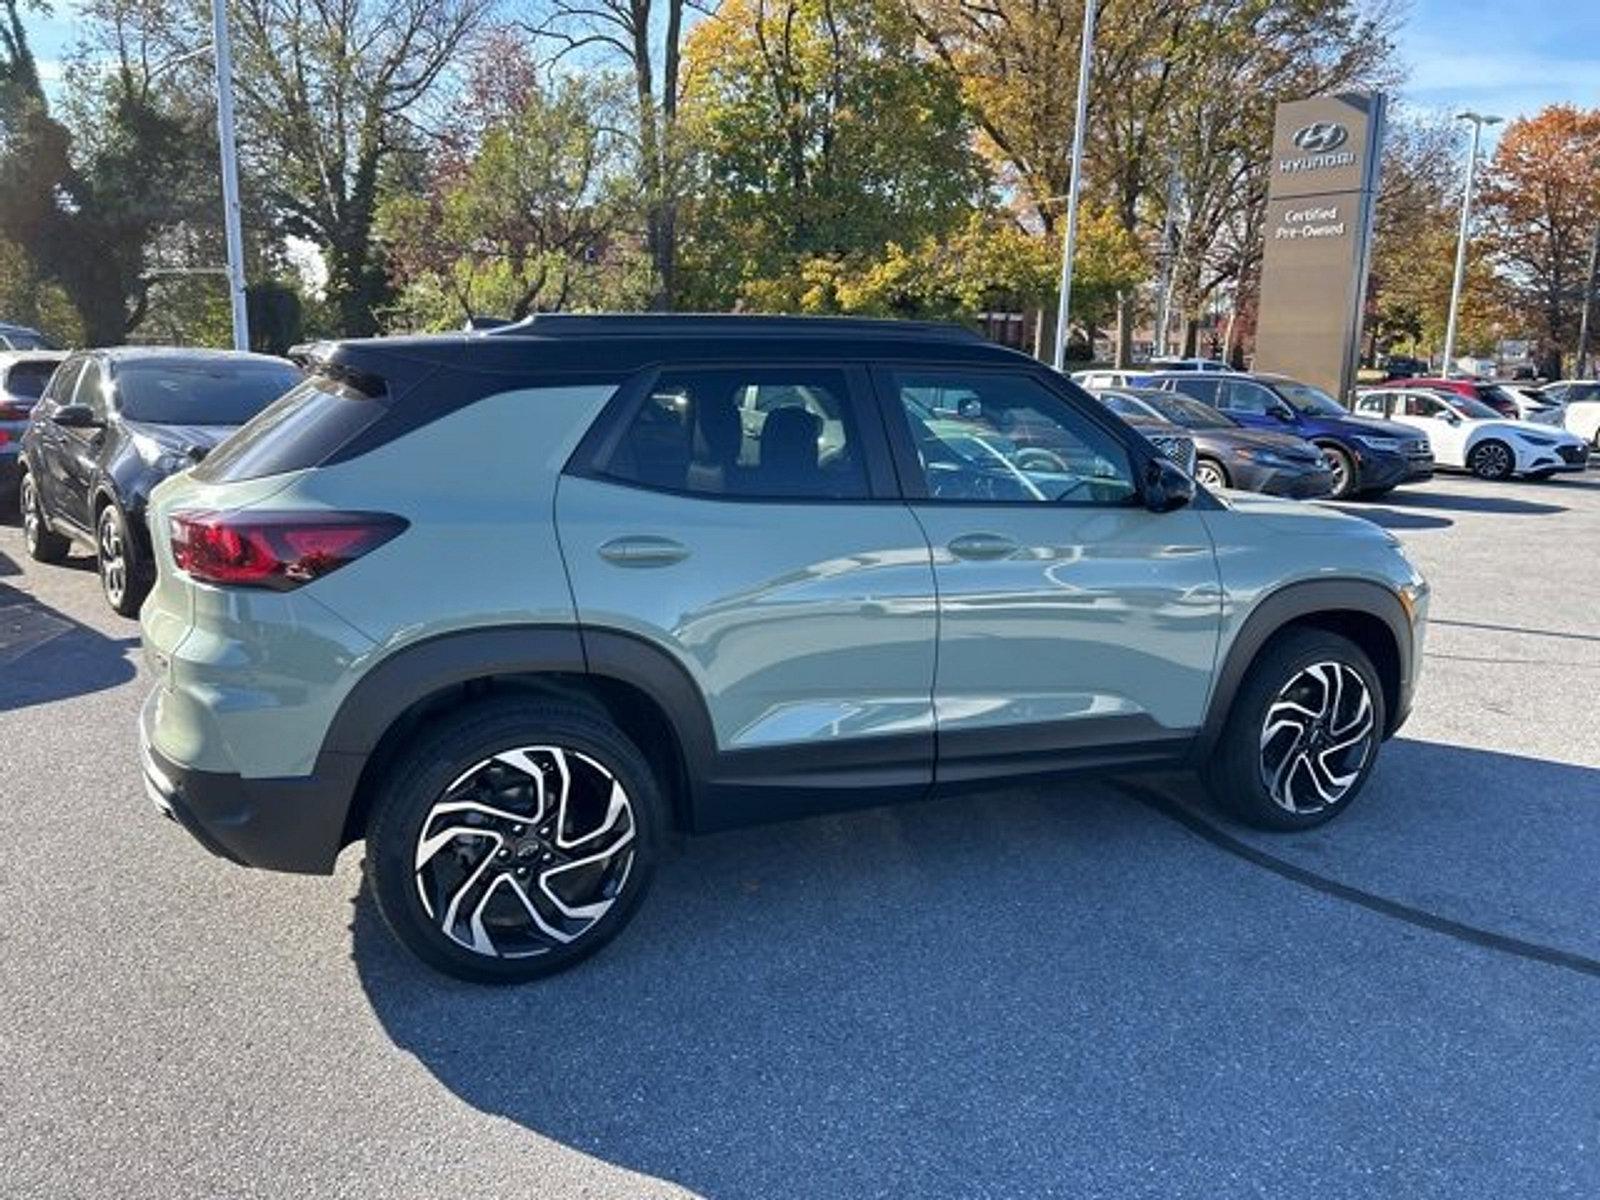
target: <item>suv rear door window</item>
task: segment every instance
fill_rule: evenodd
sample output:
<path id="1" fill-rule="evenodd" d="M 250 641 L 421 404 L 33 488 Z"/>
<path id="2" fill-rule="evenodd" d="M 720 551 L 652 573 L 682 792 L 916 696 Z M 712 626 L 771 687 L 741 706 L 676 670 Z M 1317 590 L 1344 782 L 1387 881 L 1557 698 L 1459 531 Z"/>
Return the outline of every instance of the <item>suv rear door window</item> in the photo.
<path id="1" fill-rule="evenodd" d="M 846 374 L 841 369 L 752 367 L 667 370 L 655 380 L 602 471 L 610 477 L 662 490 L 706 495 L 754 498 L 860 499 L 869 496 L 867 476 Z"/>

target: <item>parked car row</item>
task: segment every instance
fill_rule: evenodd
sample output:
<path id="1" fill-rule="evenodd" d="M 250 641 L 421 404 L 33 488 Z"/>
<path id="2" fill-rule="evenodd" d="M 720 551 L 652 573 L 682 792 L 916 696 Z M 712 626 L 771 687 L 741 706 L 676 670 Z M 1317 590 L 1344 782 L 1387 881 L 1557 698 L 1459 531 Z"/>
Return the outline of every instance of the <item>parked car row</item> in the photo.
<path id="1" fill-rule="evenodd" d="M 1305 499 L 1325 496 L 1340 499 L 1379 495 L 1399 485 L 1432 477 L 1434 462 L 1426 437 L 1402 425 L 1357 417 L 1324 391 L 1285 377 L 1267 374 L 1178 372 L 1140 372 L 1141 385 L 1100 385 L 1101 372 L 1084 375 L 1086 386 L 1114 409 L 1145 408 L 1186 427 L 1197 436 L 1197 477 L 1208 486 L 1233 487 Z"/>
<path id="2" fill-rule="evenodd" d="M 161 480 L 200 461 L 210 449 L 295 384 L 301 374 L 291 362 L 273 357 L 211 350 L 124 347 L 62 354 L 34 401 L 14 408 L 28 417 L 20 441 L 18 500 L 28 554 L 39 562 L 61 561 L 76 542 L 95 554 L 102 589 L 110 606 L 121 615 L 135 616 L 154 578 L 151 536 L 144 517 L 150 490 Z M 12 377 L 26 364 L 34 370 L 19 387 L 32 388 L 39 382 L 38 356 L 26 356 L 3 368 L 9 395 Z"/>

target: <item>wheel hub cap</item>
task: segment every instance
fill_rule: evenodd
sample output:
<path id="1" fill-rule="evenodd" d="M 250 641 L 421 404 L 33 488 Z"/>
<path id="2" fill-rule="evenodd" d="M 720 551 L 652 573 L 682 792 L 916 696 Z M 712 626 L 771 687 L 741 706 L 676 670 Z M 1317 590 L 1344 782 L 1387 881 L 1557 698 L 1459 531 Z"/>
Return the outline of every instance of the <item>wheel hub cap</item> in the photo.
<path id="1" fill-rule="evenodd" d="M 542 744 L 506 751 L 481 761 L 457 778 L 427 813 L 417 840 L 414 867 L 418 894 L 429 918 L 453 941 L 484 956 L 512 958 L 542 954 L 580 938 L 605 916 L 622 892 L 633 860 L 636 827 L 631 801 L 621 783 L 601 764 L 576 750 Z"/>
<path id="2" fill-rule="evenodd" d="M 1273 801 L 1290 813 L 1303 814 L 1316 813 L 1342 801 L 1354 786 L 1372 751 L 1376 735 L 1375 710 L 1369 690 L 1361 675 L 1347 664 L 1329 661 L 1307 666 L 1290 679 L 1267 710 L 1260 740 L 1260 775 Z"/>

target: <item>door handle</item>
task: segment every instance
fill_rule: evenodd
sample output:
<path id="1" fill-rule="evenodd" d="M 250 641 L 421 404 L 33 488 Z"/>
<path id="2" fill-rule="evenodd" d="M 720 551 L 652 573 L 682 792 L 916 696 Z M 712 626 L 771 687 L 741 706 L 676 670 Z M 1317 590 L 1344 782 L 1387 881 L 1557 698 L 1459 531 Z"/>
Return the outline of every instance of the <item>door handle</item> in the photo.
<path id="1" fill-rule="evenodd" d="M 598 549 L 599 555 L 607 561 L 619 566 L 630 567 L 650 567 L 671 565 L 687 558 L 690 552 L 686 546 L 669 538 L 642 535 L 617 538 L 602 544 Z"/>
<path id="2" fill-rule="evenodd" d="M 956 558 L 985 561 L 1006 558 L 1017 552 L 1020 546 L 1015 539 L 992 533 L 971 533 L 954 538 L 948 545 L 949 550 Z"/>

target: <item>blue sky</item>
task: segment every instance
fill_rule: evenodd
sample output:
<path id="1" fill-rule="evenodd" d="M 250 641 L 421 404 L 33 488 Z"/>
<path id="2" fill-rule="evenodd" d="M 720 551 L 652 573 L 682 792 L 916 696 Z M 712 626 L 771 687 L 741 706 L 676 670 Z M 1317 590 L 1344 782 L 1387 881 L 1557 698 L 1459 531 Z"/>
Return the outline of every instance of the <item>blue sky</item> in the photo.
<path id="1" fill-rule="evenodd" d="M 1589 108 L 1600 108 L 1600 3 L 1595 0 L 1413 0 L 1399 39 L 1401 56 L 1411 73 L 1400 97 L 1414 109 L 1453 111 L 1467 106 L 1509 117 L 1535 112 L 1546 104 L 1565 101 Z M 56 73 L 56 65 L 78 37 L 71 19 L 72 0 L 58 0 L 54 18 L 25 17 L 46 78 Z"/>

